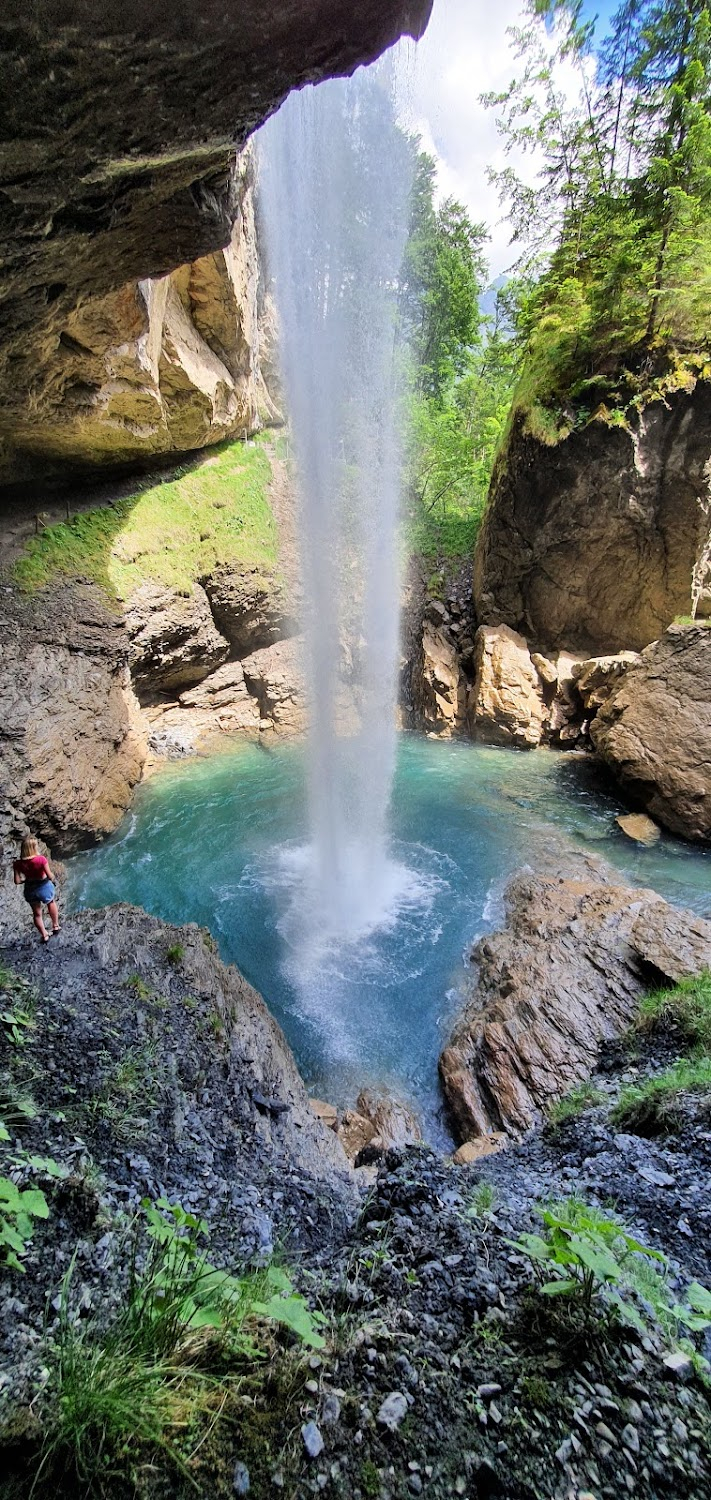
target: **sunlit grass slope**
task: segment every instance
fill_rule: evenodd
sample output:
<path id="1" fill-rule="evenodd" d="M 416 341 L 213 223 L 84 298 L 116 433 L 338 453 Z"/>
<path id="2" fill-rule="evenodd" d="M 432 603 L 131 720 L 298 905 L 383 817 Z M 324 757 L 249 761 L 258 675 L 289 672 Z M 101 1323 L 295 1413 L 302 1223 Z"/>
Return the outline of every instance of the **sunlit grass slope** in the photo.
<path id="1" fill-rule="evenodd" d="M 262 443 L 229 443 L 169 480 L 157 483 L 111 505 L 81 513 L 68 522 L 52 526 L 28 542 L 24 556 L 15 564 L 15 578 L 30 593 L 61 577 L 86 577 L 100 584 L 112 597 L 127 598 L 142 582 L 151 581 L 189 592 L 195 580 L 210 573 L 218 564 L 229 563 L 270 574 L 276 569 L 277 549 L 276 524 L 267 498 L 272 466 Z"/>

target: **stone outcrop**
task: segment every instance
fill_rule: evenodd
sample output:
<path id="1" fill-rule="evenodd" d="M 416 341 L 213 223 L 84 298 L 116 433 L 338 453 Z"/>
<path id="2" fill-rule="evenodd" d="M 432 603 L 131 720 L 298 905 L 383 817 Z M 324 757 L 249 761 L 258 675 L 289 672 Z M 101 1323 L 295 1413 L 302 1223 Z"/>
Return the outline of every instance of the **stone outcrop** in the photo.
<path id="1" fill-rule="evenodd" d="M 337 1134 L 349 1161 L 356 1162 L 361 1152 L 369 1148 L 374 1152 L 383 1152 L 390 1149 L 399 1149 L 419 1143 L 422 1138 L 419 1122 L 413 1111 L 402 1101 L 388 1093 L 379 1093 L 366 1087 L 359 1093 L 354 1109 L 346 1109 L 337 1123 Z"/>
<path id="2" fill-rule="evenodd" d="M 526 434 L 519 417 L 494 470 L 488 506 L 475 556 L 474 591 L 477 618 L 485 624 L 505 623 L 546 648 L 566 647 L 596 654 L 646 647 L 678 616 L 691 613 L 692 575 L 708 543 L 711 446 L 711 385 L 700 381 L 691 393 L 680 391 L 646 408 L 634 420 L 630 430 L 595 420 L 551 448 Z"/>
<path id="3" fill-rule="evenodd" d="M 639 653 L 625 651 L 618 654 L 592 658 L 573 665 L 571 675 L 576 690 L 589 717 L 592 718 L 608 699 L 631 664 L 639 660 Z"/>
<path id="4" fill-rule="evenodd" d="M 677 910 L 652 891 L 621 886 L 601 862 L 581 858 L 575 865 L 552 874 L 517 873 L 506 888 L 506 929 L 481 939 L 473 953 L 477 974 L 476 989 L 441 1056 L 440 1073 L 445 1095 L 461 1139 L 503 1130 L 518 1137 L 542 1119 L 548 1106 L 592 1073 L 601 1043 L 619 1034 L 631 1020 L 639 996 L 652 986 L 671 982 L 711 966 L 711 924 L 689 912 Z"/>
<path id="5" fill-rule="evenodd" d="M 256 698 L 262 719 L 268 720 L 277 732 L 285 734 L 301 732 L 307 725 L 302 661 L 303 641 L 299 638 L 290 638 L 253 653 L 242 661 L 245 682 L 250 693 Z"/>
<path id="6" fill-rule="evenodd" d="M 177 693 L 200 682 L 224 662 L 229 653 L 229 644 L 217 631 L 205 591 L 195 583 L 190 595 L 147 582 L 134 592 L 126 606 L 126 623 L 130 644 L 129 660 L 132 680 L 140 699 Z"/>
<path id="7" fill-rule="evenodd" d="M 526 641 L 507 626 L 481 627 L 475 636 L 475 677 L 469 700 L 469 721 L 474 737 L 487 743 L 533 749 L 542 739 L 547 716 L 540 679 L 531 659 Z"/>
<path id="8" fill-rule="evenodd" d="M 238 657 L 244 657 L 296 632 L 295 622 L 286 602 L 285 590 L 276 579 L 267 579 L 255 572 L 247 573 L 224 567 L 218 569 L 203 582 L 214 620 L 219 630 L 229 643 L 232 653 Z"/>
<path id="9" fill-rule="evenodd" d="M 128 465 L 170 452 L 182 452 L 253 431 L 273 410 L 262 378 L 259 360 L 259 263 L 255 223 L 252 156 L 248 148 L 239 158 L 234 175 L 234 220 L 228 245 L 162 278 L 124 285 L 103 298 L 89 298 L 72 312 L 34 377 L 32 407 L 15 421 L 12 438 L 14 471 L 47 473 L 108 465 Z"/>
<path id="10" fill-rule="evenodd" d="M 445 738 L 464 732 L 466 727 L 467 685 L 461 666 L 459 643 L 453 640 L 446 626 L 435 617 L 423 620 L 419 659 L 413 674 L 412 687 L 419 719 L 424 729 Z"/>
<path id="11" fill-rule="evenodd" d="M 3 149 L 0 164 L 0 407 L 0 473 L 8 480 L 26 476 L 29 468 L 23 445 L 32 443 L 25 414 L 30 406 L 35 423 L 52 428 L 60 383 L 62 404 L 95 399 L 96 390 L 64 382 L 64 360 L 80 369 L 113 348 L 119 386 L 125 375 L 111 329 L 106 340 L 95 328 L 90 348 L 79 350 L 82 310 L 91 302 L 124 297 L 133 305 L 121 310 L 120 327 L 135 326 L 127 341 L 141 340 L 147 312 L 135 295 L 136 284 L 203 261 L 229 244 L 240 201 L 234 170 L 235 152 L 292 88 L 351 70 L 376 56 L 403 32 L 419 36 L 429 16 L 430 0 L 365 0 L 347 14 L 336 0 L 316 0 L 300 8 L 281 0 L 267 7 L 252 0 L 228 7 L 216 0 L 177 0 L 169 6 L 114 0 L 95 6 L 72 0 L 59 7 L 47 0 L 28 9 L 11 3 L 2 16 Z M 187 426 L 199 436 L 208 408 L 227 409 L 234 394 L 221 371 L 231 368 L 212 314 L 200 321 L 200 297 L 210 270 L 204 267 L 202 288 L 190 300 L 190 326 L 186 329 L 172 294 L 186 307 L 178 285 L 171 280 L 173 350 L 200 335 L 200 360 L 208 347 L 220 365 L 211 392 L 205 369 L 184 404 L 184 346 L 177 364 L 168 350 L 163 371 L 176 410 L 193 411 Z M 122 391 L 110 392 L 111 377 L 105 364 L 99 378 L 114 418 L 120 425 Z M 134 358 L 129 351 L 126 402 L 137 425 Z M 143 411 L 149 426 L 156 422 L 155 384 L 151 380 Z M 83 452 L 81 461 L 95 465 L 94 448 Z"/>
<path id="12" fill-rule="evenodd" d="M 704 624 L 692 626 L 673 626 L 629 667 L 595 717 L 590 730 L 594 746 L 627 791 L 656 820 L 675 833 L 695 841 L 711 839 L 711 629 Z"/>
<path id="13" fill-rule="evenodd" d="M 51 588 L 27 600 L 6 585 L 3 592 L 0 649 L 0 832 L 3 844 L 28 830 L 46 841 L 53 851 L 70 852 L 114 830 L 123 815 L 142 770 L 147 747 L 128 673 L 128 641 L 121 617 L 111 611 L 101 590 L 79 582 Z"/>

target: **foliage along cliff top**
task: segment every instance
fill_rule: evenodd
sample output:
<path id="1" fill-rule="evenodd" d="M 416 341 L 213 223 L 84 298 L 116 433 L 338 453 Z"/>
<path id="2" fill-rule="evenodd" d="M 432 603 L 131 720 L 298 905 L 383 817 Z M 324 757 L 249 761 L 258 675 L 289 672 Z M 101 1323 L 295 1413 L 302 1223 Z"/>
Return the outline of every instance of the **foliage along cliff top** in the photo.
<path id="1" fill-rule="evenodd" d="M 198 463 L 111 505 L 83 511 L 68 522 L 53 526 L 31 539 L 13 571 L 19 584 L 30 593 L 60 576 L 81 576 L 99 583 L 111 597 L 126 598 L 143 582 L 150 581 L 191 593 L 193 583 L 225 562 L 273 575 L 277 560 L 276 525 L 267 497 L 271 466 L 263 443 L 232 442 L 201 457 Z"/>
<path id="2" fill-rule="evenodd" d="M 623 424 L 634 407 L 710 376 L 711 354 L 711 15 L 698 0 L 624 0 L 601 47 L 595 47 L 593 27 L 582 19 L 581 0 L 531 0 L 528 23 L 512 33 L 523 71 L 505 94 L 488 96 L 509 147 L 536 148 L 544 161 L 536 188 L 529 187 L 509 168 L 499 177 L 502 196 L 508 200 L 513 239 L 525 247 L 521 263 L 516 329 L 526 348 L 513 409 L 524 414 L 526 428 L 544 442 L 555 442 L 592 417 Z M 559 85 L 560 63 L 577 71 L 581 94 L 573 105 Z"/>

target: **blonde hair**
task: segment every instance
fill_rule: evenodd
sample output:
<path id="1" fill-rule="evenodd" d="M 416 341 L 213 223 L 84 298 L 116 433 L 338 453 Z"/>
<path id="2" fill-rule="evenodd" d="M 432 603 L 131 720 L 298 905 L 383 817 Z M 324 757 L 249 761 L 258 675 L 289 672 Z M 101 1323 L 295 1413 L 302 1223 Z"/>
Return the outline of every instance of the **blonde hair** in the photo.
<path id="1" fill-rule="evenodd" d="M 36 839 L 28 836 L 22 839 L 21 846 L 21 857 L 23 860 L 38 855 L 38 845 Z"/>

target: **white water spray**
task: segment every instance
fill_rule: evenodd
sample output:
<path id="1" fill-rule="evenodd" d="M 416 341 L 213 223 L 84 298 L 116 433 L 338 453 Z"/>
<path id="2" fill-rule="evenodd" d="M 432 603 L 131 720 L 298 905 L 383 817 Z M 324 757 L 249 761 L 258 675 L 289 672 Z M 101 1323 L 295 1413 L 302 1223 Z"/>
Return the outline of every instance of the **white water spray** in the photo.
<path id="1" fill-rule="evenodd" d="M 399 651 L 397 537 L 399 466 L 397 423 L 398 362 L 395 296 L 406 238 L 411 159 L 405 140 L 396 127 L 388 69 L 381 66 L 293 94 L 260 134 L 262 208 L 281 329 L 282 365 L 295 445 L 301 506 L 302 561 L 306 601 L 306 665 L 309 708 L 310 891 L 307 924 L 317 938 L 355 937 L 374 925 L 392 902 L 398 873 L 388 858 L 388 814 L 396 748 L 395 716 Z M 350 676 L 360 718 L 357 730 L 344 718 L 344 676 Z"/>

